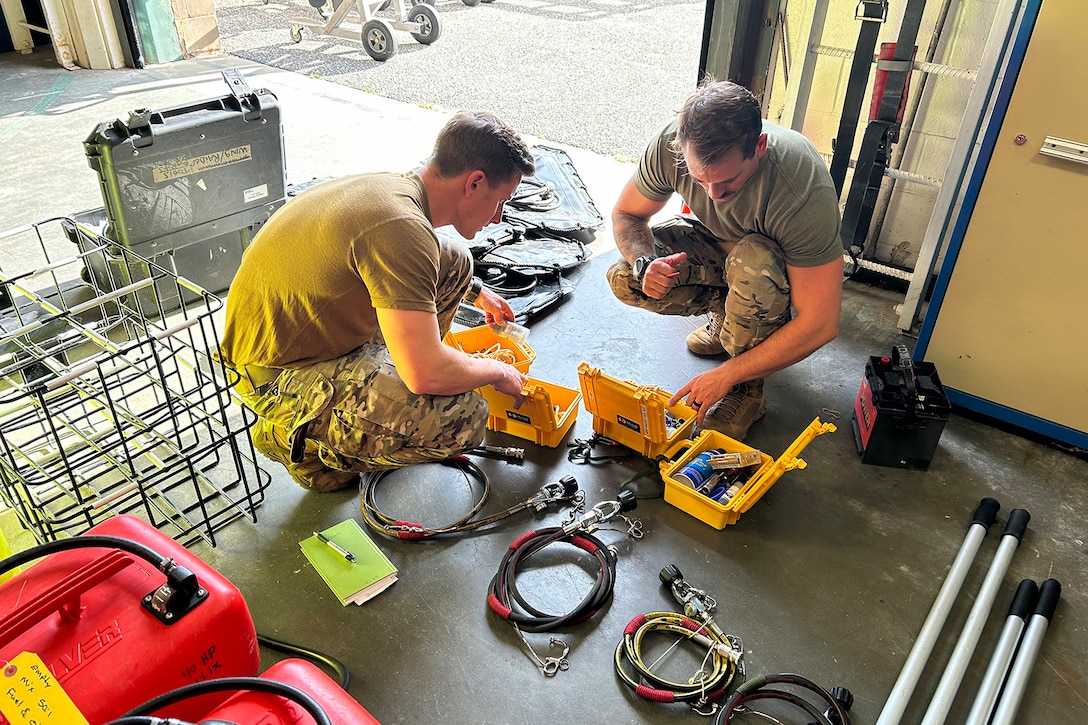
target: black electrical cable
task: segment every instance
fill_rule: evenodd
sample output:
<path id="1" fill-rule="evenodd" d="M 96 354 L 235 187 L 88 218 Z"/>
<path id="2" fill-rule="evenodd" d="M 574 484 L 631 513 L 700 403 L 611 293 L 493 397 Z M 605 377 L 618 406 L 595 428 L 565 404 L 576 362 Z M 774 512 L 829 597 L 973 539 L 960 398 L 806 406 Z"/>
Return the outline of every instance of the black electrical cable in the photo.
<path id="1" fill-rule="evenodd" d="M 594 432 L 589 439 L 576 439 L 572 442 L 567 444 L 567 460 L 573 463 L 583 463 L 593 465 L 606 465 L 616 462 L 642 458 L 649 461 L 649 465 L 644 469 L 633 474 L 619 484 L 618 491 L 630 490 L 639 499 L 660 498 L 663 494 L 663 482 L 660 491 L 656 489 L 652 495 L 639 495 L 630 488 L 631 484 L 643 478 L 659 475 L 661 461 L 666 459 L 662 456 L 652 459 L 625 447 L 611 439 Z M 625 452 L 615 455 L 592 455 L 592 449 L 598 443 L 613 447 L 625 449 Z"/>
<path id="2" fill-rule="evenodd" d="M 628 460 L 642 455 L 610 439 L 595 432 L 587 439 L 576 439 L 572 442 L 567 444 L 568 451 L 567 455 L 568 461 L 576 463 L 603 464 L 611 463 L 615 461 Z M 592 455 L 593 447 L 598 443 L 612 447 L 624 449 L 624 452 L 614 455 Z"/>
<path id="3" fill-rule="evenodd" d="M 518 257 L 513 257 L 503 252 L 503 248 L 512 243 L 504 243 L 482 252 L 475 253 L 477 257 L 482 260 L 478 265 L 477 269 L 495 269 L 499 272 L 512 271 L 522 275 L 533 275 L 537 277 L 545 277 L 554 276 L 559 279 L 564 269 L 560 261 L 554 261 L 550 264 L 530 263 Z M 576 266 L 585 260 L 588 255 L 583 242 L 576 240 L 559 240 L 551 239 L 566 245 L 577 245 L 579 249 L 578 253 L 571 253 L 571 258 L 579 260 L 568 265 L 568 268 Z M 548 251 L 539 253 L 543 257 L 547 256 Z"/>
<path id="4" fill-rule="evenodd" d="M 338 683 L 343 690 L 347 691 L 350 684 L 350 673 L 343 662 L 327 654 L 298 645 L 257 633 L 257 637 L 259 644 L 277 651 L 303 657 L 318 662 L 327 666 L 337 675 Z"/>
<path id="5" fill-rule="evenodd" d="M 714 721 L 714 725 L 725 725 L 739 706 L 759 699 L 775 699 L 785 701 L 801 709 L 819 725 L 847 725 L 850 721 L 842 704 L 816 683 L 800 675 L 786 673 L 758 676 L 740 685 L 722 706 Z M 767 687 L 774 684 L 784 684 L 793 685 L 807 690 L 819 696 L 828 706 L 827 714 L 823 714 L 808 701 L 791 692 Z"/>
<path id="6" fill-rule="evenodd" d="M 798 695 L 782 690 L 769 689 L 760 691 L 742 700 L 745 704 L 753 700 L 778 700 L 787 702 L 806 713 L 812 720 L 809 725 L 831 725 L 827 717 L 820 712 L 814 705 Z M 730 717 L 735 713 L 740 712 L 736 708 L 736 704 L 730 705 L 728 700 L 722 711 L 729 707 Z M 726 722 L 726 720 L 716 720 L 715 725 Z"/>
<path id="7" fill-rule="evenodd" d="M 527 177 L 522 180 L 507 204 L 514 209 L 539 212 L 550 211 L 560 206 L 562 201 L 553 184 L 540 180 L 535 177 Z"/>
<path id="8" fill-rule="evenodd" d="M 521 630 L 531 632 L 548 632 L 557 630 L 565 625 L 588 620 L 609 601 L 614 587 L 616 574 L 616 556 L 604 543 L 588 532 L 577 530 L 568 534 L 562 527 L 551 527 L 523 534 L 510 545 L 490 586 L 487 601 L 492 611 L 501 618 L 514 624 Z M 594 585 L 578 605 L 564 614 L 550 614 L 539 610 L 526 601 L 516 586 L 518 567 L 527 559 L 544 548 L 558 542 L 565 542 L 585 551 L 597 560 L 598 570 Z"/>
<path id="9" fill-rule="evenodd" d="M 0 574 L 39 558 L 62 551 L 80 548 L 104 548 L 117 549 L 136 555 L 152 564 L 159 570 L 163 570 L 171 560 L 148 546 L 122 537 L 93 535 L 84 535 L 40 544 L 14 554 L 0 562 Z"/>
<path id="10" fill-rule="evenodd" d="M 284 697 L 298 704 L 314 719 L 316 725 L 333 725 L 327 714 L 313 697 L 296 687 L 282 683 L 257 677 L 231 677 L 203 681 L 184 686 L 158 696 L 133 709 L 120 718 L 104 725 L 122 725 L 136 722 L 125 718 L 144 716 L 180 701 L 208 693 L 228 691 L 254 691 L 267 693 Z"/>
<path id="11" fill-rule="evenodd" d="M 718 700 L 725 694 L 737 673 L 739 657 L 735 643 L 711 621 L 701 622 L 682 614 L 671 612 L 652 612 L 634 617 L 628 625 L 615 653 L 615 669 L 622 682 L 635 691 L 638 696 L 650 701 L 663 703 L 684 702 L 696 707 Z M 666 632 L 680 635 L 685 640 L 696 642 L 707 649 L 702 667 L 698 675 L 683 682 L 671 681 L 655 673 L 642 657 L 642 644 L 645 637 L 652 632 Z"/>

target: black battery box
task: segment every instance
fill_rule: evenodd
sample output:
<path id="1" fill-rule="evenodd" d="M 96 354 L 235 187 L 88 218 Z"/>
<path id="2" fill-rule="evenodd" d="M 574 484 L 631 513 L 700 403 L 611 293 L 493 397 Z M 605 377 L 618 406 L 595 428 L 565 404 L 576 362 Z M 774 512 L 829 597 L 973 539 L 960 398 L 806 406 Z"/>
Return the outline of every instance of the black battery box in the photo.
<path id="1" fill-rule="evenodd" d="M 185 243 L 207 239 L 262 223 L 286 200 L 284 149 L 279 109 L 275 96 L 267 88 L 251 91 L 235 68 L 222 72 L 232 92 L 202 101 L 157 110 L 137 109 L 126 119 L 99 123 L 83 144 L 89 166 L 97 172 L 108 221 L 106 237 L 128 247 L 155 241 L 160 254 Z"/>
<path id="2" fill-rule="evenodd" d="M 928 469 L 950 411 L 950 405 L 934 365 L 930 363 L 912 361 L 905 345 L 894 346 L 891 357 L 870 357 L 855 404 L 852 419 L 852 429 L 862 463 L 918 470 Z"/>

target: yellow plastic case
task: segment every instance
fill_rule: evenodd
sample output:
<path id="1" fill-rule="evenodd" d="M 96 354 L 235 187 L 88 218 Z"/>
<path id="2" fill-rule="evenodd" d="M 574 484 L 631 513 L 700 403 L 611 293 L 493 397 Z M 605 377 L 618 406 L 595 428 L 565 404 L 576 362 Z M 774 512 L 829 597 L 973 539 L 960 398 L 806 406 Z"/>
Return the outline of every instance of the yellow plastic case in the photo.
<path id="1" fill-rule="evenodd" d="M 489 404 L 488 429 L 507 433 L 549 447 L 557 447 L 574 423 L 582 397 L 580 391 L 555 384 L 529 378 L 523 389 L 526 396 L 520 407 L 514 410 L 514 398 L 498 391 L 490 384 L 479 389 Z"/>
<path id="2" fill-rule="evenodd" d="M 651 458 L 655 458 L 690 436 L 696 415 L 695 410 L 681 402 L 671 406 L 666 405 L 672 395 L 656 386 L 641 386 L 629 381 L 621 381 L 584 362 L 578 368 L 580 385 L 585 409 L 593 415 L 593 431 Z M 670 432 L 666 425 L 666 412 L 684 422 Z"/>
<path id="3" fill-rule="evenodd" d="M 497 334 L 487 324 L 481 326 L 448 332 L 444 339 L 445 344 L 470 354 L 486 351 L 497 344 L 503 349 L 511 351 L 514 356 L 513 366 L 522 373 L 527 374 L 532 363 L 536 358 L 535 350 L 527 344 L 515 341 Z"/>
<path id="4" fill-rule="evenodd" d="M 835 431 L 837 427 L 830 423 L 821 423 L 817 417 L 778 459 L 774 460 L 760 451 L 761 464 L 730 500 L 723 502 L 716 501 L 697 491 L 674 475 L 700 454 L 710 449 L 721 449 L 729 453 L 756 450 L 742 443 L 713 430 L 704 430 L 693 440 L 684 440 L 668 452 L 667 459 L 658 465 L 665 485 L 664 500 L 718 530 L 737 522 L 740 514 L 747 511 L 787 471 L 808 466 L 806 462 L 798 456 L 811 440 L 822 434 Z"/>

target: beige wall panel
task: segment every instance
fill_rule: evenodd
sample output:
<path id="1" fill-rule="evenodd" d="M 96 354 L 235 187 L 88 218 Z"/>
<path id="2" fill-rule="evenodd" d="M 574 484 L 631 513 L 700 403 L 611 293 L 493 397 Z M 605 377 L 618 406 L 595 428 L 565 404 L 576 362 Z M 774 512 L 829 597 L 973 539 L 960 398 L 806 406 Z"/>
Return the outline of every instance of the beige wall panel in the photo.
<path id="1" fill-rule="evenodd" d="M 1088 356 L 1088 281 L 1088 233 L 1084 221 L 1088 184 L 1088 166 L 1039 155 L 1039 149 L 1047 135 L 1088 143 L 1088 94 L 1069 91 L 1083 84 L 1088 51 L 1082 30 L 1088 26 L 1088 4 L 1080 0 L 1046 0 L 1043 5 L 934 328 L 925 358 L 936 364 L 943 383 L 955 389 L 1081 431 L 1088 431 L 1088 377 L 1082 372 Z M 1027 138 L 1021 146 L 1014 141 L 1020 133 Z"/>

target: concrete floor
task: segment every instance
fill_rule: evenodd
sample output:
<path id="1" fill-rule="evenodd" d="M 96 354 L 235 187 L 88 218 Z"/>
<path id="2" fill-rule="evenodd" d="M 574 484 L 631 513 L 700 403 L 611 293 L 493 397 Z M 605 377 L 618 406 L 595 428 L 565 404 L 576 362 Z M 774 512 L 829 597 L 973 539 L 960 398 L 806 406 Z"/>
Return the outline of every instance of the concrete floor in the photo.
<path id="1" fill-rule="evenodd" d="M 597 534 L 620 553 L 613 601 L 591 620 L 553 634 L 570 644 L 570 669 L 547 679 L 535 668 L 513 629 L 489 612 L 487 588 L 509 544 L 525 531 L 561 523 L 563 514 L 518 515 L 473 535 L 413 544 L 375 537 L 402 574 L 396 586 L 361 607 L 341 607 L 302 556 L 297 543 L 311 532 L 360 515 L 358 492 L 306 494 L 275 464 L 266 464 L 273 481 L 255 524 L 240 520 L 221 531 L 217 548 L 199 544 L 194 549 L 242 589 L 259 632 L 320 650 L 344 661 L 352 672 L 351 694 L 383 723 L 661 723 L 695 717 L 685 706 L 652 704 L 635 697 L 613 674 L 613 653 L 627 623 L 639 613 L 678 609 L 657 578 L 662 567 L 675 563 L 689 582 L 716 598 L 718 626 L 743 639 L 747 674 L 800 673 L 825 687 L 844 686 L 854 694 L 853 723 L 875 722 L 967 531 L 970 518 L 982 497 L 993 496 L 1002 506 L 917 686 L 903 722 L 919 722 L 988 569 L 1009 510 L 1023 507 L 1033 519 L 1005 577 L 948 721 L 962 721 L 977 688 L 1020 579 L 1060 579 L 1063 595 L 1034 668 L 1017 723 L 1056 725 L 1088 720 L 1085 545 L 1088 468 L 1083 456 L 953 413 L 927 472 L 862 465 L 849 429 L 849 416 L 868 356 L 887 353 L 896 343 L 913 343 L 896 332 L 898 292 L 857 281 L 847 281 L 839 339 L 768 382 L 769 413 L 752 429 L 747 443 L 777 457 L 816 415 L 840 427 L 816 440 L 802 454 L 809 467 L 788 473 L 734 525 L 716 531 L 657 497 L 661 485 L 645 478 L 633 485 L 642 497 L 634 513 L 646 531 L 640 542 L 609 528 Z M 80 145 L 96 124 L 140 107 L 157 108 L 222 94 L 221 67 L 240 66 L 251 85 L 272 88 L 283 108 L 289 182 L 366 170 L 407 168 L 425 156 L 444 115 L 225 56 L 138 70 L 62 72 L 42 49 L 32 56 L 0 55 L 1 229 L 102 205 L 95 179 Z M 613 377 L 674 389 L 711 364 L 687 354 L 682 339 L 701 320 L 667 319 L 623 307 L 609 294 L 602 275 L 616 254 L 605 231 L 591 260 L 572 276 L 578 287 L 566 304 L 531 325 L 535 378 L 577 388 L 577 365 L 584 360 Z M 612 499 L 645 460 L 595 466 L 568 462 L 565 446 L 544 449 L 498 433 L 488 442 L 527 447 L 523 465 L 479 459 L 494 485 L 488 513 L 524 500 L 546 482 L 573 474 L 591 504 Z M 465 486 L 455 471 L 420 466 L 387 481 L 398 515 L 467 505 Z M 562 611 L 584 595 L 591 574 L 559 556 L 524 577 L 523 591 L 547 611 Z M 605 216 L 631 166 L 571 148 L 575 164 Z M 582 409 L 567 442 L 591 435 L 591 416 Z M 548 635 L 527 635 L 537 649 L 547 650 Z M 267 650 L 265 666 L 283 656 Z"/>

